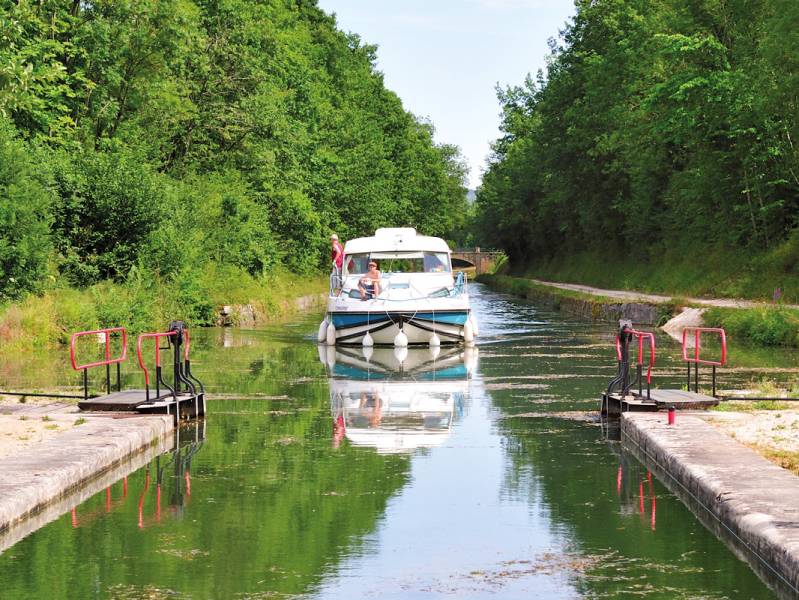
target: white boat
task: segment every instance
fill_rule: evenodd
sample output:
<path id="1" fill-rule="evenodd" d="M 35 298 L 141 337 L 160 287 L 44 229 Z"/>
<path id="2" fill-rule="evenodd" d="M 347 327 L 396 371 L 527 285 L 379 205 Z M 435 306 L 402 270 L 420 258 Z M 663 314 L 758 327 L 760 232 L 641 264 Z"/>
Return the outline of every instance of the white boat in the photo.
<path id="1" fill-rule="evenodd" d="M 319 328 L 319 342 L 331 345 L 395 345 L 424 344 L 434 346 L 442 344 L 472 343 L 477 333 L 477 323 L 470 309 L 467 281 L 464 273 L 452 274 L 450 247 L 441 238 L 418 235 L 414 228 L 380 228 L 373 237 L 350 239 L 344 247 L 344 262 L 341 281 L 331 283 L 325 319 Z M 381 272 L 378 296 L 364 300 L 358 285 L 366 273 L 369 261 L 376 261 Z"/>

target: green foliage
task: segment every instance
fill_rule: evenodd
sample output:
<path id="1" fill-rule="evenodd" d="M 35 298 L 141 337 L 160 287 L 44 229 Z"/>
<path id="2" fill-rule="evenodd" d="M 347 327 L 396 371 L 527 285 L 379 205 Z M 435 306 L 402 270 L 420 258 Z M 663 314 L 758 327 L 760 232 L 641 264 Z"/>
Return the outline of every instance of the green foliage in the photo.
<path id="1" fill-rule="evenodd" d="M 0 298 L 15 298 L 26 292 L 37 291 L 42 288 L 42 280 L 46 276 L 48 255 L 51 248 L 49 229 L 52 219 L 50 215 L 51 196 L 36 178 L 34 166 L 22 143 L 15 139 L 13 130 L 5 120 L 0 119 Z"/>
<path id="2" fill-rule="evenodd" d="M 446 236 L 462 227 L 466 210 L 464 165 L 457 148 L 433 143 L 433 126 L 407 112 L 377 70 L 375 48 L 337 29 L 335 20 L 311 2 L 288 3 L 281 0 L 126 0 L 19 2 L 0 0 L 0 117 L 9 120 L 0 127 L 0 296 L 10 298 L 66 283 L 91 290 L 102 324 L 149 322 L 166 310 L 179 310 L 195 323 L 209 323 L 219 296 L 208 274 L 221 273 L 243 283 L 229 293 L 260 292 L 287 270 L 306 276 L 327 268 L 330 230 L 345 238 L 371 233 L 379 226 L 415 226 L 427 234 Z M 97 296 L 112 291 L 119 297 L 105 300 Z M 126 287 L 104 286 L 109 279 Z"/>
<path id="3" fill-rule="evenodd" d="M 163 177 L 156 174 L 142 161 L 141 157 L 127 151 L 109 151 L 105 152 L 84 152 L 68 157 L 62 154 L 59 161 L 53 164 L 53 184 L 60 199 L 54 206 L 54 235 L 57 247 L 63 257 L 60 267 L 72 283 L 84 286 L 102 279 L 123 280 L 149 240 L 150 235 L 163 218 L 161 198 L 169 182 Z"/>
<path id="4" fill-rule="evenodd" d="M 708 274 L 725 288 L 724 277 L 717 277 L 704 256 L 768 257 L 792 236 L 799 210 L 799 152 L 794 144 L 798 135 L 795 49 L 799 47 L 797 3 L 784 0 L 682 1 L 613 0 L 606 2 L 577 1 L 577 14 L 554 46 L 546 74 L 498 92 L 503 111 L 502 136 L 494 145 L 494 153 L 479 193 L 476 236 L 482 245 L 501 245 L 516 265 L 568 264 L 574 255 L 589 254 L 599 266 L 626 256 L 633 269 L 657 269 L 668 258 L 683 266 L 698 258 L 701 264 L 683 284 L 698 287 Z M 741 288 L 762 296 L 756 282 L 744 281 Z M 624 277 L 605 268 L 603 278 Z"/>
<path id="5" fill-rule="evenodd" d="M 704 320 L 709 326 L 724 327 L 731 339 L 739 338 L 753 342 L 760 345 L 799 347 L 799 310 L 782 307 L 766 307 L 751 309 L 736 309 L 710 308 L 704 315 Z"/>

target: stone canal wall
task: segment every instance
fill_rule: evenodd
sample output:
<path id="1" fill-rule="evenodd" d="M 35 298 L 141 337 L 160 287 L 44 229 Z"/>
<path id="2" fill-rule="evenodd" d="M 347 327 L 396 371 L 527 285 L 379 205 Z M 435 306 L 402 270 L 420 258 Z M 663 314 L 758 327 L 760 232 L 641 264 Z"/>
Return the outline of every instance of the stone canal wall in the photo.
<path id="1" fill-rule="evenodd" d="M 695 512 L 698 518 L 756 571 L 782 597 L 796 597 L 799 593 L 799 477 L 765 459 L 696 416 L 678 412 L 675 425 L 668 426 L 665 413 L 624 413 L 621 422 L 622 444 L 658 476 L 660 480 Z"/>
<path id="2" fill-rule="evenodd" d="M 220 306 L 214 323 L 218 326 L 228 326 L 253 327 L 270 322 L 269 316 L 264 312 L 260 310 L 253 304 L 237 304 Z M 324 307 L 328 297 L 328 292 L 316 294 L 311 294 L 303 296 L 286 298 L 275 309 L 279 315 L 288 315 L 298 312 L 306 312 L 312 310 L 321 312 Z"/>
<path id="3" fill-rule="evenodd" d="M 635 324 L 648 325 L 657 325 L 671 317 L 674 306 L 666 304 L 639 302 L 620 302 L 619 300 L 600 296 L 591 296 L 540 285 L 528 279 L 501 275 L 481 275 L 478 280 L 498 290 L 526 298 L 536 300 L 554 309 L 586 319 L 597 321 L 618 323 L 618 319 L 631 319 Z"/>
<path id="4" fill-rule="evenodd" d="M 153 448 L 160 453 L 162 445 L 171 443 L 173 429 L 172 416 L 164 415 L 132 416 L 128 415 L 100 416 L 83 414 L 85 422 L 40 444 L 0 460 L 0 533 L 5 533 L 26 518 L 39 513 L 135 455 Z"/>

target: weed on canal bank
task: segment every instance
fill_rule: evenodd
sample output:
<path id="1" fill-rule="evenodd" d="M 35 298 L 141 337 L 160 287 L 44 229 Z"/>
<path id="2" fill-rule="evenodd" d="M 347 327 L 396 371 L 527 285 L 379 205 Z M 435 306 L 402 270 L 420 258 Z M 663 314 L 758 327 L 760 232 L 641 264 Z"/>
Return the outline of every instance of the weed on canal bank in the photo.
<path id="1" fill-rule="evenodd" d="M 758 301 L 773 301 L 775 294 L 784 303 L 799 303 L 799 273 L 795 267 L 799 262 L 799 235 L 795 235 L 768 250 L 757 252 L 750 249 L 736 251 L 725 247 L 711 248 L 697 254 L 695 246 L 668 249 L 648 254 L 619 254 L 608 250 L 564 253 L 550 259 L 540 259 L 523 266 L 514 265 L 514 272 L 528 277 L 568 283 L 576 283 L 610 289 L 632 290 L 670 295 L 741 298 Z"/>
<path id="2" fill-rule="evenodd" d="M 753 308 L 739 308 L 711 307 L 704 310 L 703 319 L 706 326 L 724 328 L 730 340 L 739 340 L 751 345 L 766 347 L 772 346 L 799 347 L 799 309 L 778 304 Z M 529 279 L 504 275 L 482 275 L 479 280 L 498 290 L 526 298 L 541 300 L 558 311 L 565 307 L 571 312 L 590 317 L 595 320 L 612 320 L 616 315 L 609 307 L 619 306 L 620 299 L 563 289 L 537 283 Z M 672 297 L 662 302 L 648 301 L 634 304 L 651 308 L 651 325 L 661 326 L 680 311 L 682 307 L 692 306 L 691 300 L 680 297 Z"/>
<path id="3" fill-rule="evenodd" d="M 703 316 L 706 325 L 713 327 L 723 327 L 731 337 L 742 339 L 761 346 L 778 346 L 799 347 L 799 310 L 778 305 L 771 307 L 747 308 L 738 309 L 714 307 L 707 310 Z"/>
<path id="4" fill-rule="evenodd" d="M 125 326 L 130 334 L 163 329 L 171 320 L 180 319 L 195 327 L 215 325 L 220 317 L 220 308 L 225 305 L 247 307 L 247 319 L 250 325 L 266 323 L 292 314 L 296 309 L 296 299 L 304 295 L 319 294 L 326 289 L 327 279 L 322 277 L 300 277 L 283 271 L 263 278 L 256 278 L 238 269 L 211 263 L 201 274 L 193 274 L 184 281 L 162 279 L 133 270 L 127 280 L 120 283 L 105 281 L 83 289 L 68 287 L 54 287 L 38 295 L 30 295 L 19 301 L 0 306 L 0 339 L 4 351 L 28 351 L 67 344 L 72 332 L 99 328 Z M 237 316 L 234 311 L 231 324 L 237 324 Z"/>

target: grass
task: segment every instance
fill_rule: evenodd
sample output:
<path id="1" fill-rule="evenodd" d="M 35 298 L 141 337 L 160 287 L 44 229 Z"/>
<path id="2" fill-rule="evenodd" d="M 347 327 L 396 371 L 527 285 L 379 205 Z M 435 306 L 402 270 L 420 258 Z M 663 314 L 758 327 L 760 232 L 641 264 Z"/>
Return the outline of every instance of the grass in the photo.
<path id="1" fill-rule="evenodd" d="M 757 448 L 757 450 L 769 460 L 790 471 L 799 476 L 799 452 L 779 450 L 774 450 L 766 448 Z"/>
<path id="2" fill-rule="evenodd" d="M 712 327 L 723 327 L 731 338 L 739 338 L 761 346 L 780 346 L 799 347 L 799 310 L 781 306 L 745 309 L 711 308 L 704 313 L 705 324 Z"/>
<path id="3" fill-rule="evenodd" d="M 28 352 L 67 344 L 72 332 L 106 327 L 125 326 L 131 336 L 144 331 L 162 330 L 171 320 L 180 319 L 195 327 L 213 325 L 222 305 L 251 305 L 257 323 L 265 323 L 293 313 L 295 298 L 305 295 L 323 293 L 327 288 L 327 278 L 322 276 L 301 277 L 285 272 L 277 272 L 265 278 L 255 278 L 237 268 L 209 263 L 204 271 L 178 283 L 143 275 L 134 271 L 125 283 L 117 283 L 108 281 L 80 290 L 67 287 L 54 287 L 39 295 L 31 295 L 21 300 L 0 306 L 0 347 L 3 352 Z"/>
<path id="4" fill-rule="evenodd" d="M 743 412 L 768 411 L 789 410 L 793 408 L 799 408 L 799 406 L 791 406 L 792 403 L 775 401 L 767 400 L 769 401 L 746 401 L 732 400 L 720 402 L 717 406 L 709 408 L 711 411 L 722 412 Z"/>
<path id="5" fill-rule="evenodd" d="M 86 423 L 88 421 L 84 418 L 80 417 L 81 418 L 76 419 L 73 425 L 75 426 L 79 426 Z"/>
<path id="6" fill-rule="evenodd" d="M 770 250 L 734 249 L 722 247 L 671 246 L 667 248 L 642 248 L 640 252 L 622 253 L 609 250 L 597 251 L 586 251 L 539 260 L 523 266 L 514 265 L 515 271 L 526 276 L 619 289 L 628 289 L 673 295 L 745 298 L 755 300 L 772 301 L 776 289 L 780 289 L 779 300 L 786 303 L 799 303 L 799 238 L 799 232 Z"/>
<path id="7" fill-rule="evenodd" d="M 678 306 L 690 306 L 685 296 L 729 298 L 741 298 L 775 303 L 771 306 L 748 309 L 710 308 L 704 315 L 706 325 L 724 328 L 731 339 L 766 347 L 776 346 L 799 347 L 799 310 L 782 304 L 799 302 L 799 232 L 775 248 L 758 253 L 747 250 L 707 249 L 697 252 L 695 248 L 668 250 L 660 254 L 650 252 L 651 259 L 636 254 L 622 255 L 611 252 L 582 252 L 535 262 L 522 268 L 516 267 L 514 273 L 523 276 L 616 289 L 664 294 L 671 297 L 671 301 L 662 304 L 662 313 L 658 324 L 662 325 Z"/>

